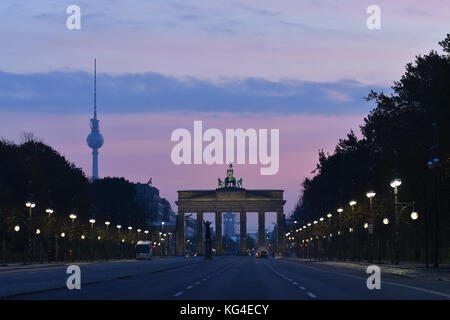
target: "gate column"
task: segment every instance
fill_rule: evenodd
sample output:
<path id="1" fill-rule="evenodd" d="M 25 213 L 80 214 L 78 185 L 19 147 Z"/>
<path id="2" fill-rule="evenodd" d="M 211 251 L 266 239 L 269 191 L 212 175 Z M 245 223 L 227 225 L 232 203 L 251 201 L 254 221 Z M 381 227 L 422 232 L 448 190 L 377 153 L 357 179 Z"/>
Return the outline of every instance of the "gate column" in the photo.
<path id="1" fill-rule="evenodd" d="M 247 238 L 246 240 L 247 234 L 247 230 L 246 225 L 247 219 L 246 212 L 240 212 L 240 255 L 246 255 L 247 253 Z"/>
<path id="2" fill-rule="evenodd" d="M 217 255 L 221 255 L 223 254 L 222 237 L 222 212 L 215 212 L 215 224 L 216 228 L 215 239 L 215 245 L 216 253 Z"/>
<path id="3" fill-rule="evenodd" d="M 179 212 L 177 216 L 176 229 L 176 233 L 177 253 L 179 255 L 185 255 L 185 212 Z"/>
<path id="4" fill-rule="evenodd" d="M 260 244 L 261 244 L 265 242 L 265 212 L 263 211 L 259 212 L 258 213 L 258 240 Z"/>
<path id="5" fill-rule="evenodd" d="M 203 213 L 197 213 L 197 251 L 198 255 L 203 255 L 204 253 L 204 245 L 203 247 L 204 241 L 204 234 L 203 229 L 204 231 L 203 217 Z"/>

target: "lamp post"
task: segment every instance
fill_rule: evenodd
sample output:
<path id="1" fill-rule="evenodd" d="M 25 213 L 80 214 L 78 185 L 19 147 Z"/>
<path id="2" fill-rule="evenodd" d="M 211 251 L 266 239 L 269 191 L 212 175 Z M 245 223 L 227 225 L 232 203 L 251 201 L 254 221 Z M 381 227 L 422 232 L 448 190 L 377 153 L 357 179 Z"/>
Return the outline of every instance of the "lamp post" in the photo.
<path id="1" fill-rule="evenodd" d="M 93 262 L 94 256 L 94 248 L 95 244 L 94 235 L 94 225 L 96 222 L 97 221 L 93 218 L 89 219 L 89 221 L 91 227 L 91 234 L 90 238 L 88 242 L 90 245 L 90 253 L 91 259 Z"/>
<path id="2" fill-rule="evenodd" d="M 332 232 L 332 228 L 331 221 L 332 223 L 331 217 L 332 219 L 332 214 L 330 213 L 327 214 L 328 222 L 328 235 L 329 249 L 329 260 L 331 260 L 333 259 L 333 255 L 332 236 L 331 237 Z"/>
<path id="3" fill-rule="evenodd" d="M 51 206 L 50 206 L 46 208 L 45 212 L 47 213 L 48 221 L 48 260 L 50 263 L 51 259 L 51 239 L 53 234 L 52 221 L 52 216 L 54 212 L 54 211 Z M 56 253 L 55 255 L 55 262 L 56 260 Z M 56 242 L 56 238 L 55 236 L 55 240 Z M 56 243 L 55 246 L 56 248 Z"/>
<path id="4" fill-rule="evenodd" d="M 398 218 L 398 210 L 397 206 L 398 198 L 398 188 L 402 183 L 402 182 L 399 178 L 395 178 L 391 181 L 390 185 L 393 189 L 394 191 L 394 207 L 395 211 L 394 222 L 394 254 L 395 264 L 399 264 L 399 243 Z"/>
<path id="5" fill-rule="evenodd" d="M 121 235 L 120 231 L 121 229 L 121 225 L 118 225 L 116 226 L 118 234 L 118 238 L 119 250 L 120 258 L 122 258 L 122 250 L 121 239 L 120 241 Z"/>
<path id="6" fill-rule="evenodd" d="M 74 260 L 73 249 L 74 245 L 75 235 L 75 228 L 74 224 L 75 220 L 77 217 L 77 215 L 73 213 L 72 212 L 69 216 L 69 217 L 71 220 L 71 232 L 72 234 L 70 238 L 71 243 L 71 247 L 70 252 L 69 250 L 71 257 L 73 263 Z"/>
<path id="7" fill-rule="evenodd" d="M 28 200 L 25 204 L 29 211 L 28 218 L 28 256 L 29 264 L 32 264 L 32 217 L 32 211 L 34 207 L 35 209 L 36 204 L 30 200 Z M 30 192 L 30 198 L 32 198 L 32 194 Z M 29 185 L 31 185 L 31 181 L 30 180 Z"/>
<path id="8" fill-rule="evenodd" d="M 105 258 L 107 261 L 109 256 L 108 251 L 109 247 L 108 240 L 108 231 L 110 223 L 108 220 L 104 222 L 105 226 Z"/>
<path id="9" fill-rule="evenodd" d="M 350 228 L 349 232 L 353 234 L 351 236 L 352 240 L 352 259 L 355 260 L 356 260 L 355 240 L 355 217 L 354 208 L 357 203 L 357 201 L 353 199 L 349 201 L 349 204 L 351 208 L 352 218 L 352 228 Z M 358 251 L 359 249 L 359 240 L 358 242 Z M 353 183 L 353 178 L 352 181 Z"/>
<path id="10" fill-rule="evenodd" d="M 369 200 L 369 217 L 368 221 L 369 223 L 368 230 L 368 234 L 369 248 L 368 257 L 369 263 L 373 263 L 373 230 L 374 226 L 373 213 L 373 199 L 376 195 L 375 191 L 371 190 L 369 190 L 366 194 L 366 196 Z"/>

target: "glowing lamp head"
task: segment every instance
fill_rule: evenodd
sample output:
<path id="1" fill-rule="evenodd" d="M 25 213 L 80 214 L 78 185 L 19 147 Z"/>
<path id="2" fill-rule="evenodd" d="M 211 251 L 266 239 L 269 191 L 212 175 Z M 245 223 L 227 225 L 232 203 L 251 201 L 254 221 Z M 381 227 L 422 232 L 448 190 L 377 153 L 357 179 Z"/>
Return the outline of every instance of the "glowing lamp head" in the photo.
<path id="1" fill-rule="evenodd" d="M 338 214 L 339 213 L 342 213 L 344 211 L 343 208 L 342 209 L 341 207 L 337 209 Z"/>
<path id="2" fill-rule="evenodd" d="M 109 221 L 105 221 L 104 224 L 108 226 L 110 225 L 110 222 Z"/>
<path id="3" fill-rule="evenodd" d="M 63 238 L 65 237 L 65 233 L 63 232 L 59 235 Z"/>
<path id="4" fill-rule="evenodd" d="M 70 214 L 69 217 L 70 219 L 74 220 L 78 217 L 74 214 Z"/>
<path id="5" fill-rule="evenodd" d="M 329 212 L 327 215 L 328 218 L 331 218 L 332 216 L 331 212 L 330 214 Z"/>
<path id="6" fill-rule="evenodd" d="M 412 211 L 410 216 L 412 220 L 417 220 L 419 216 L 418 212 L 414 211 Z"/>
<path id="7" fill-rule="evenodd" d="M 324 221 L 324 218 L 322 217 L 318 220 L 320 221 Z"/>
<path id="8" fill-rule="evenodd" d="M 18 225 L 14 226 L 14 230 L 15 232 L 19 232 L 20 231 L 20 227 L 21 226 Z"/>
<path id="9" fill-rule="evenodd" d="M 365 223 L 364 224 L 363 226 L 365 230 L 366 229 L 368 228 L 368 223 L 367 222 Z"/>
<path id="10" fill-rule="evenodd" d="M 393 188 L 396 188 L 402 184 L 402 181 L 398 178 L 394 178 L 396 179 L 393 179 L 391 183 L 390 182 L 390 186 Z"/>
<path id="11" fill-rule="evenodd" d="M 355 200 L 351 200 L 349 203 L 349 205 L 353 207 L 353 206 L 357 204 L 357 201 Z"/>
<path id="12" fill-rule="evenodd" d="M 373 191 L 369 191 L 366 193 L 366 197 L 370 199 L 371 198 L 375 197 L 376 193 Z"/>
<path id="13" fill-rule="evenodd" d="M 117 229 L 121 229 L 121 225 L 117 225 L 117 227 L 116 225 Z"/>
<path id="14" fill-rule="evenodd" d="M 51 214 L 55 211 L 51 208 L 48 208 L 44 211 L 46 211 L 46 213 Z"/>
<path id="15" fill-rule="evenodd" d="M 383 224 L 386 225 L 390 224 L 389 223 L 389 219 L 388 218 L 384 218 L 383 220 Z"/>
<path id="16" fill-rule="evenodd" d="M 88 221 L 92 224 L 93 224 L 97 221 L 95 219 L 91 219 Z"/>
<path id="17" fill-rule="evenodd" d="M 36 229 L 36 233 L 38 236 L 41 232 L 40 229 Z"/>

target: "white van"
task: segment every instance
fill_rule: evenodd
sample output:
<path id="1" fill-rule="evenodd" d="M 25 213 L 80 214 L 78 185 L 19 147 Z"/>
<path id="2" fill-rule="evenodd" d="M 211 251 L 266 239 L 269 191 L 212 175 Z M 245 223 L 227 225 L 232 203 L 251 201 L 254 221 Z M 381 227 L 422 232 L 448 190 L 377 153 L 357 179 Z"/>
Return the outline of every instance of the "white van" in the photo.
<path id="1" fill-rule="evenodd" d="M 149 260 L 152 258 L 152 242 L 150 241 L 138 241 L 136 246 L 135 249 L 136 255 L 136 259 L 140 259 Z"/>

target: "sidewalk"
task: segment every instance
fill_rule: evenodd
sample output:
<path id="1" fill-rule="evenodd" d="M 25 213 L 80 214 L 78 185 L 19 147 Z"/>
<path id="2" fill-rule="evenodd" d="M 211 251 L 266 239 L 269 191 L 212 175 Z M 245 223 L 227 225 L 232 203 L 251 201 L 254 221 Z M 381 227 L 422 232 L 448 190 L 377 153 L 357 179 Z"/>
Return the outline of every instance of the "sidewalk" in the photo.
<path id="1" fill-rule="evenodd" d="M 383 261 L 379 264 L 377 260 L 372 263 L 352 261 L 328 261 L 330 260 L 316 261 L 302 258 L 286 257 L 285 259 L 307 263 L 315 264 L 332 267 L 337 267 L 356 270 L 365 272 L 369 265 L 376 265 L 380 267 L 382 273 L 386 273 L 405 277 L 418 278 L 439 281 L 446 281 L 450 282 L 450 264 L 441 264 L 439 269 L 435 269 L 431 267 L 427 268 L 424 263 L 406 262 L 402 262 L 398 265 L 394 265 L 387 261 Z"/>
<path id="2" fill-rule="evenodd" d="M 24 265 L 23 263 L 10 263 L 5 266 L 0 264 L 0 273 L 8 271 L 14 271 L 35 269 L 56 267 L 67 266 L 74 264 L 80 265 L 87 264 L 96 264 L 109 263 L 130 262 L 134 262 L 139 260 L 133 259 L 114 259 L 112 260 L 96 260 L 92 261 L 84 260 L 78 261 L 80 260 L 75 260 L 74 262 L 70 261 L 62 261 L 57 262 L 45 263 L 33 262 L 33 264 L 28 264 Z M 152 257 L 152 261 L 159 260 L 173 259 L 176 256 L 161 258 L 158 256 L 156 257 Z"/>

